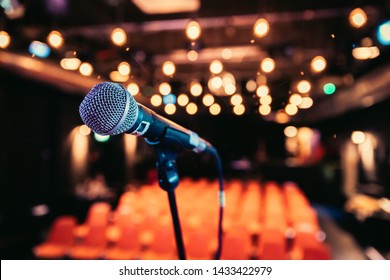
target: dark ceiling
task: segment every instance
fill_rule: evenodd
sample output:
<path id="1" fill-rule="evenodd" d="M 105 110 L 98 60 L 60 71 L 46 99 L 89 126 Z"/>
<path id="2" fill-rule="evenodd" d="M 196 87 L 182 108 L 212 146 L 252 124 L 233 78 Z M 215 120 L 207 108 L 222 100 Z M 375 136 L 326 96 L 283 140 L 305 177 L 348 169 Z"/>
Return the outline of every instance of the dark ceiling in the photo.
<path id="1" fill-rule="evenodd" d="M 136 98 L 146 103 L 158 84 L 163 81 L 171 82 L 174 93 L 188 92 L 188 85 L 195 78 L 206 87 L 210 74 L 208 69 L 211 59 L 220 58 L 220 52 L 225 48 L 241 50 L 241 57 L 229 60 L 222 60 L 225 69 L 234 75 L 237 82 L 237 89 L 243 96 L 247 114 L 258 114 L 258 97 L 246 90 L 245 83 L 251 79 L 255 80 L 264 74 L 259 71 L 260 61 L 267 56 L 272 57 L 276 63 L 275 71 L 265 76 L 273 99 L 272 107 L 273 113 L 284 108 L 297 80 L 304 79 L 312 82 L 311 96 L 315 102 L 312 108 L 294 116 L 296 120 L 316 120 L 317 113 L 325 118 L 334 112 L 339 115 L 345 111 L 374 104 L 390 97 L 389 86 L 389 49 L 377 43 L 375 31 L 379 24 L 390 17 L 390 1 L 383 0 L 367 1 L 342 1 L 338 0 L 318 1 L 289 0 L 265 1 L 202 0 L 198 12 L 150 15 L 144 13 L 129 0 L 43 0 L 39 1 L 18 1 L 25 6 L 25 15 L 17 19 L 9 19 L 3 13 L 0 27 L 11 35 L 12 43 L 6 50 L 0 51 L 0 65 L 13 69 L 24 67 L 12 64 L 15 60 L 11 58 L 6 62 L 5 55 L 28 56 L 27 48 L 32 40 L 46 41 L 47 34 L 54 29 L 59 31 L 64 35 L 65 43 L 59 50 L 53 50 L 49 58 L 45 60 L 34 58 L 52 67 L 57 67 L 62 79 L 72 81 L 86 79 L 74 71 L 74 77 L 66 78 L 59 66 L 59 61 L 70 52 L 82 60 L 92 63 L 94 70 L 93 78 L 97 81 L 109 79 L 108 73 L 116 68 L 120 61 L 128 61 L 132 67 L 131 79 L 141 85 L 142 95 Z M 375 59 L 364 61 L 356 61 L 351 54 L 353 48 L 361 45 L 361 40 L 369 36 L 380 49 L 381 55 Z M 362 7 L 368 16 L 368 23 L 360 29 L 352 28 L 348 21 L 349 12 L 356 7 Z M 198 20 L 202 29 L 201 38 L 193 45 L 187 40 L 184 29 L 190 19 Z M 261 16 L 270 22 L 270 33 L 262 39 L 253 36 L 253 24 Z M 121 27 L 126 31 L 129 41 L 122 47 L 115 46 L 110 40 L 110 33 L 116 27 Z M 324 72 L 316 75 L 310 71 L 310 60 L 319 55 L 325 57 L 328 64 Z M 161 65 L 166 59 L 176 63 L 176 72 L 171 78 L 161 74 Z M 355 95 L 358 84 L 373 83 L 373 79 L 382 86 L 374 91 L 367 90 L 362 94 Z M 321 89 L 325 82 L 333 82 L 338 88 L 333 96 L 325 96 Z M 184 56 L 190 48 L 199 51 L 199 60 L 192 62 Z M 35 77 L 44 81 L 53 77 L 41 70 Z M 217 102 L 228 104 L 228 98 L 218 97 Z M 372 101 L 360 102 L 366 95 L 372 96 Z M 222 113 L 233 113 L 226 104 Z M 54 9 L 57 5 L 65 5 L 59 10 Z M 78 92 L 87 93 L 81 87 Z M 206 109 L 198 113 L 208 113 Z M 24 75 L 29 75 L 24 68 Z M 382 74 L 384 78 L 378 80 Z M 201 104 L 200 97 L 197 102 Z"/>

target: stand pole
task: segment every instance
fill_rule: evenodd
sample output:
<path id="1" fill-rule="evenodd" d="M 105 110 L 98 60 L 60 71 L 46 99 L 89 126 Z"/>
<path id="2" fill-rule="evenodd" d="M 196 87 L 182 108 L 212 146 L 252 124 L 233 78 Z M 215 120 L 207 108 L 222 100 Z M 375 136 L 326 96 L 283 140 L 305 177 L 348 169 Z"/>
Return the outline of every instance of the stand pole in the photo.
<path id="1" fill-rule="evenodd" d="M 168 196 L 173 223 L 179 260 L 185 260 L 186 258 L 181 229 L 177 206 L 176 201 L 174 190 L 178 186 L 179 182 L 179 177 L 175 161 L 177 156 L 177 153 L 171 149 L 168 148 L 164 145 L 161 144 L 156 146 L 157 164 L 158 178 L 159 186 L 167 192 Z"/>
<path id="2" fill-rule="evenodd" d="M 170 191 L 167 191 L 171 212 L 174 228 L 177 247 L 178 252 L 178 256 L 180 260 L 184 260 L 186 259 L 185 250 L 183 242 L 182 233 L 180 223 L 175 196 L 174 190 Z"/>

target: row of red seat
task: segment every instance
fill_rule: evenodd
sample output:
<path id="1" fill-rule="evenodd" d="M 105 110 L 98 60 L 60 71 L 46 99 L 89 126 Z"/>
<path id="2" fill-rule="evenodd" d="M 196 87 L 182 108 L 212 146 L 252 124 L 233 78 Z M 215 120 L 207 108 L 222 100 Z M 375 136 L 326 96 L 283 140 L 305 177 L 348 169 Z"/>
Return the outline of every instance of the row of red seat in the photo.
<path id="1" fill-rule="evenodd" d="M 68 216 L 60 217 L 54 222 L 47 240 L 34 248 L 35 255 L 40 258 L 61 258 L 65 256 L 75 259 L 176 259 L 175 241 L 166 194 L 156 185 L 150 185 L 123 193 L 114 212 L 108 203 L 100 202 L 91 206 L 84 224 L 77 225 L 75 218 Z M 227 204 L 224 223 L 224 239 L 222 259 L 330 259 L 329 249 L 319 238 L 323 235 L 319 227 L 317 216 L 304 195 L 294 183 L 286 183 L 280 186 L 272 182 L 267 182 L 262 186 L 256 181 L 245 182 L 234 180 L 226 183 L 226 196 Z M 195 181 L 185 178 L 176 192 L 186 248 L 187 258 L 192 259 L 211 259 L 217 244 L 217 194 L 218 188 L 217 183 L 204 180 Z"/>

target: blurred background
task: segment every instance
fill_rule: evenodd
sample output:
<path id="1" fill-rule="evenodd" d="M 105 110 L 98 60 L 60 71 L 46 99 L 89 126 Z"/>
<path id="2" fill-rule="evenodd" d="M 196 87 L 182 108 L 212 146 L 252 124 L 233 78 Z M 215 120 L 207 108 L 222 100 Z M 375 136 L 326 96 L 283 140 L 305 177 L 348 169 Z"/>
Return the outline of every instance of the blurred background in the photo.
<path id="1" fill-rule="evenodd" d="M 0 254 L 3 259 L 68 258 L 108 258 L 107 249 L 129 249 L 132 253 L 111 258 L 176 258 L 170 248 L 154 248 L 154 241 L 168 234 L 166 244 L 174 243 L 172 233 L 160 232 L 154 226 L 160 224 L 171 227 L 166 194 L 157 187 L 154 150 L 143 139 L 128 135 L 104 136 L 94 134 L 80 119 L 78 108 L 83 98 L 96 83 L 110 81 L 124 85 L 137 101 L 205 138 L 217 148 L 222 159 L 227 191 L 227 203 L 225 223 L 226 248 L 235 248 L 232 243 L 247 248 L 243 256 L 233 253 L 224 258 L 295 259 L 390 259 L 390 59 L 390 0 L 356 1 L 292 1 L 142 0 L 0 0 L 0 115 L 2 126 L 0 168 Z M 210 221 L 217 222 L 216 175 L 214 161 L 207 155 L 183 153 L 177 161 L 182 182 L 177 190 L 186 244 L 203 244 L 189 250 L 190 257 L 208 259 L 215 248 L 215 231 L 203 232 Z M 94 229 L 93 208 L 97 205 L 102 208 L 105 240 L 91 242 L 88 237 Z M 53 237 L 56 223 L 60 217 L 67 217 L 69 236 Z M 139 237 L 139 243 L 129 245 L 124 240 L 126 229 Z M 100 244 L 99 253 L 92 254 L 91 244 Z M 311 238 L 314 242 L 308 245 L 301 242 Z M 117 221 L 125 215 L 125 226 Z M 54 246 L 65 240 L 61 250 Z M 38 247 L 46 242 L 50 249 Z"/>

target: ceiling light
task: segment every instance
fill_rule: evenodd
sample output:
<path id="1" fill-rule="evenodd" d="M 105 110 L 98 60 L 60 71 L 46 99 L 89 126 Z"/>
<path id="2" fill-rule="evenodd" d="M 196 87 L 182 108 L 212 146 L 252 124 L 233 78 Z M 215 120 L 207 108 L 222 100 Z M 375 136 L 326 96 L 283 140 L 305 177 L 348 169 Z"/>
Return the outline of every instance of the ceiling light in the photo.
<path id="1" fill-rule="evenodd" d="M 367 21 L 367 16 L 365 12 L 360 8 L 355 8 L 357 9 L 352 10 L 349 16 L 349 20 L 351 25 L 356 28 L 359 28 L 363 26 Z"/>
<path id="2" fill-rule="evenodd" d="M 263 72 L 268 73 L 269 73 L 273 71 L 275 67 L 275 63 L 273 59 L 271 58 L 266 58 L 262 60 L 261 64 L 261 68 Z"/>
<path id="3" fill-rule="evenodd" d="M 0 31 L 0 48 L 4 48 L 3 49 L 7 47 L 10 43 L 10 37 L 8 33 L 4 31 Z"/>
<path id="4" fill-rule="evenodd" d="M 140 89 L 139 90 L 139 86 L 136 83 L 132 82 L 127 85 L 127 89 L 131 95 L 132 94 L 134 96 L 138 94 Z"/>
<path id="5" fill-rule="evenodd" d="M 258 97 L 262 97 L 266 96 L 269 92 L 269 87 L 266 85 L 261 85 L 257 88 L 256 93 Z"/>
<path id="6" fill-rule="evenodd" d="M 378 27 L 377 34 L 378 41 L 383 45 L 390 45 L 390 20 L 382 24 Z"/>
<path id="7" fill-rule="evenodd" d="M 210 106 L 209 110 L 210 114 L 215 115 L 216 115 L 220 114 L 221 110 L 221 106 L 219 104 L 215 103 L 214 104 Z"/>
<path id="8" fill-rule="evenodd" d="M 160 84 L 159 87 L 159 92 L 163 95 L 167 95 L 172 92 L 170 91 L 172 90 L 170 84 L 165 82 L 164 82 Z"/>
<path id="9" fill-rule="evenodd" d="M 306 109 L 310 108 L 313 104 L 313 99 L 310 97 L 303 97 L 302 99 L 302 103 L 299 105 L 297 106 L 301 109 Z"/>
<path id="10" fill-rule="evenodd" d="M 285 111 L 286 113 L 291 116 L 297 114 L 298 110 L 297 106 L 296 106 L 292 104 L 288 104 L 287 106 L 286 104 Z"/>
<path id="11" fill-rule="evenodd" d="M 112 31 L 111 36 L 112 42 L 116 45 L 121 46 L 125 44 L 127 40 L 127 36 L 124 30 L 120 28 L 116 28 Z"/>
<path id="12" fill-rule="evenodd" d="M 177 103 L 181 106 L 186 106 L 189 102 L 189 97 L 185 94 L 180 94 L 177 99 Z"/>
<path id="13" fill-rule="evenodd" d="M 200 0 L 174 0 L 169 1 L 153 0 L 131 0 L 141 11 L 147 14 L 160 14 L 183 13 L 194 12 L 200 9 Z"/>
<path id="14" fill-rule="evenodd" d="M 233 110 L 234 114 L 239 115 L 241 115 L 245 113 L 245 106 L 241 104 L 237 104 L 239 105 L 235 105 L 233 108 Z"/>
<path id="15" fill-rule="evenodd" d="M 289 99 L 289 102 L 294 105 L 297 106 L 299 106 L 302 102 L 302 96 L 296 93 L 295 93 L 291 95 Z"/>
<path id="16" fill-rule="evenodd" d="M 309 81 L 305 80 L 300 80 L 302 81 L 299 81 L 297 85 L 297 89 L 299 93 L 308 93 L 310 91 L 311 87 L 311 85 Z"/>
<path id="17" fill-rule="evenodd" d="M 176 68 L 174 63 L 170 61 L 165 61 L 162 67 L 162 69 L 163 73 L 167 76 L 171 76 L 175 73 L 176 69 Z"/>
<path id="18" fill-rule="evenodd" d="M 83 62 L 80 66 L 79 68 L 79 72 L 84 76 L 90 76 L 92 74 L 93 70 L 93 68 L 91 64 L 87 62 Z"/>
<path id="19" fill-rule="evenodd" d="M 287 126 L 284 130 L 284 135 L 287 137 L 292 138 L 290 137 L 295 137 L 297 135 L 298 131 L 298 129 L 294 126 Z"/>
<path id="20" fill-rule="evenodd" d="M 321 56 L 317 56 L 313 58 L 311 62 L 311 67 L 314 72 L 319 72 L 323 71 L 326 67 L 327 64 L 325 58 Z"/>
<path id="21" fill-rule="evenodd" d="M 119 73 L 124 76 L 129 75 L 131 70 L 129 63 L 126 62 L 124 61 L 120 63 L 117 68 Z"/>
<path id="22" fill-rule="evenodd" d="M 191 40 L 195 40 L 199 38 L 201 33 L 201 29 L 199 23 L 196 21 L 190 21 L 187 26 L 186 29 L 186 33 L 187 37 Z"/>
<path id="23" fill-rule="evenodd" d="M 186 110 L 189 115 L 193 115 L 197 113 L 196 112 L 198 111 L 198 108 L 196 104 L 194 103 L 190 103 L 186 106 Z"/>
<path id="24" fill-rule="evenodd" d="M 210 63 L 210 67 L 209 68 L 211 73 L 216 74 L 218 74 L 222 72 L 223 68 L 223 64 L 219 60 L 215 60 Z"/>
<path id="25" fill-rule="evenodd" d="M 263 18 L 259 19 L 258 19 L 255 24 L 253 30 L 255 36 L 259 37 L 263 37 L 268 34 L 269 30 L 269 24 L 267 20 Z"/>
<path id="26" fill-rule="evenodd" d="M 209 94 L 205 94 L 207 95 L 204 95 L 202 101 L 205 106 L 211 106 L 214 102 L 215 99 L 214 99 L 213 95 Z"/>
<path id="27" fill-rule="evenodd" d="M 236 106 L 242 103 L 243 99 L 241 95 L 239 94 L 234 94 L 231 98 L 231 104 Z"/>
<path id="28" fill-rule="evenodd" d="M 192 82 L 190 87 L 190 91 L 193 96 L 197 96 L 201 95 L 201 94 L 203 90 L 202 85 L 200 83 L 196 82 Z"/>
<path id="29" fill-rule="evenodd" d="M 63 42 L 64 41 L 61 33 L 57 31 L 54 30 L 50 32 L 47 38 L 48 43 L 53 47 L 56 48 L 58 48 L 62 46 Z"/>
<path id="30" fill-rule="evenodd" d="M 171 103 L 167 104 L 164 108 L 165 113 L 167 113 L 169 115 L 171 115 L 175 113 L 176 111 L 176 106 L 174 104 Z"/>
<path id="31" fill-rule="evenodd" d="M 161 105 L 162 103 L 162 98 L 159 94 L 155 94 L 151 97 L 150 101 L 153 106 L 157 107 Z"/>

